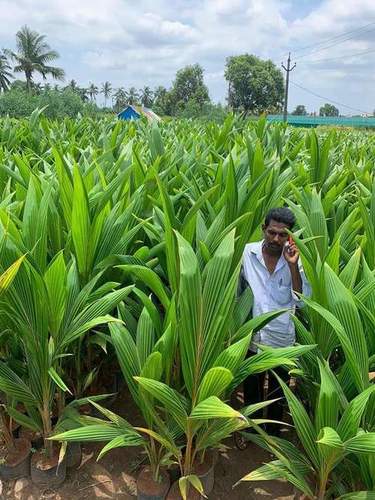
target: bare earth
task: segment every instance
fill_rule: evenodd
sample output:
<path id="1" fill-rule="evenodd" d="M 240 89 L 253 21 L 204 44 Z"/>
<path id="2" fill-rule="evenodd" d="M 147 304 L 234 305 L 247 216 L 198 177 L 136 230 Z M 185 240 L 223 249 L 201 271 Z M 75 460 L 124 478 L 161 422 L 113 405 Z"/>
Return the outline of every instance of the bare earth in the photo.
<path id="1" fill-rule="evenodd" d="M 120 448 L 112 451 L 108 454 L 98 463 L 96 459 L 98 452 L 103 446 L 99 443 L 83 445 L 82 461 L 78 470 L 68 470 L 66 479 L 62 486 L 56 490 L 43 491 L 33 485 L 29 478 L 0 483 L 0 499 L 36 500 L 40 499 L 77 500 L 101 498 L 130 500 L 136 498 L 136 477 L 143 457 L 141 448 Z M 215 487 L 208 500 L 241 500 L 245 499 L 258 500 L 294 500 L 293 488 L 286 483 L 279 481 L 273 481 L 254 483 L 242 483 L 234 489 L 232 487 L 240 478 L 269 459 L 269 455 L 263 450 L 252 444 L 244 451 L 239 451 L 235 446 L 231 439 L 225 443 L 229 448 L 220 455 L 215 471 Z M 132 423 L 136 423 L 139 418 L 136 409 L 125 390 L 112 408 L 117 412 L 127 417 Z"/>

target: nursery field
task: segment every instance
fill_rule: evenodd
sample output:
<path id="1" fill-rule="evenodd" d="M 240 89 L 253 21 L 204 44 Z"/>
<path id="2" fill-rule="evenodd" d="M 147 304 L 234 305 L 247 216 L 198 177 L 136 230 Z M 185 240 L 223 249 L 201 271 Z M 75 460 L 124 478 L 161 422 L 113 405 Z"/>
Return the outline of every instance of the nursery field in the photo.
<path id="1" fill-rule="evenodd" d="M 181 120 L 156 125 L 87 118 L 50 121 L 36 110 L 28 120 L 0 120 L 0 423 L 3 441 L 0 447 L 0 477 L 5 498 L 93 498 L 202 498 L 293 498 L 294 494 L 317 500 L 375 498 L 375 198 L 375 135 L 352 130 L 303 130 L 259 120 L 251 123 L 229 115 L 223 125 Z M 297 336 L 296 346 L 276 349 L 260 345 L 257 355 L 246 357 L 252 335 L 285 309 L 251 318 L 252 294 L 249 287 L 239 296 L 237 286 L 245 244 L 262 238 L 261 225 L 269 208 L 288 205 L 298 220 L 293 234 L 313 294 L 293 318 Z M 290 387 L 281 381 L 285 401 L 285 422 L 280 437 L 267 434 L 263 420 L 253 415 L 273 403 L 269 400 L 245 407 L 241 404 L 241 383 L 249 375 L 281 367 L 288 369 L 294 379 Z M 249 449 L 235 450 L 233 435 L 251 426 Z"/>

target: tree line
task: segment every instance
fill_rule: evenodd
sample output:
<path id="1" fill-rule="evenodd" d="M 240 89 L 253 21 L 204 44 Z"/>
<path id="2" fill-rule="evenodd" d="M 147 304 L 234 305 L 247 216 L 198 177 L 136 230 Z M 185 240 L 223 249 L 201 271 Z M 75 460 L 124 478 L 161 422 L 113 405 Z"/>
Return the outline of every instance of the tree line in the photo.
<path id="1" fill-rule="evenodd" d="M 320 107 L 319 112 L 319 116 L 324 117 L 338 117 L 340 113 L 338 108 L 336 108 L 333 104 L 327 103 L 324 104 L 324 105 Z M 292 115 L 303 116 L 309 115 L 308 114 L 305 105 L 298 104 L 292 114 Z M 311 113 L 311 115 L 316 115 L 316 113 Z"/>
<path id="2" fill-rule="evenodd" d="M 35 82 L 35 76 L 40 75 L 44 81 L 49 76 L 58 81 L 65 81 L 65 70 L 52 64 L 59 58 L 58 52 L 52 49 L 46 41 L 46 37 L 31 29 L 24 25 L 16 34 L 16 50 L 4 49 L 0 53 L 0 94 L 11 91 L 22 92 L 35 96 L 54 93 L 70 93 L 78 97 L 83 104 L 90 104 L 94 110 L 99 93 L 104 97 L 104 109 L 119 112 L 128 104 L 137 104 L 152 108 L 157 113 L 163 115 L 192 117 L 211 114 L 223 115 L 229 110 L 257 115 L 261 113 L 280 113 L 283 107 L 284 91 L 284 81 L 282 71 L 270 60 L 263 60 L 250 53 L 226 58 L 224 76 L 228 84 L 227 91 L 226 106 L 212 104 L 208 89 L 204 81 L 204 69 L 198 64 L 189 65 L 177 71 L 174 81 L 169 89 L 161 85 L 153 89 L 148 86 L 138 89 L 133 86 L 127 89 L 125 87 L 113 88 L 111 82 L 106 81 L 99 86 L 91 82 L 88 87 L 81 87 L 74 78 L 66 85 Z M 339 110 L 334 106 L 327 103 L 319 109 L 319 116 L 339 116 Z M 307 115 L 305 105 L 298 105 L 292 114 L 297 115 Z M 13 78 L 17 73 L 24 73 L 25 81 Z M 65 101 L 70 100 L 65 95 Z M 54 95 L 55 101 L 59 97 Z"/>

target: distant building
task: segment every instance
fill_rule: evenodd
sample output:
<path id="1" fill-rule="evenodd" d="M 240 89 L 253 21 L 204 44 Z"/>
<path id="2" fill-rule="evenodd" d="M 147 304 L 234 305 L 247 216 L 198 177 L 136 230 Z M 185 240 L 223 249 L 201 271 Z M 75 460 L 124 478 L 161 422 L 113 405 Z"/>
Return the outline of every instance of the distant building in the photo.
<path id="1" fill-rule="evenodd" d="M 157 115 L 150 109 L 143 106 L 128 105 L 118 114 L 118 118 L 124 120 L 136 120 L 144 116 L 148 119 L 149 122 L 158 121 L 162 119 Z"/>

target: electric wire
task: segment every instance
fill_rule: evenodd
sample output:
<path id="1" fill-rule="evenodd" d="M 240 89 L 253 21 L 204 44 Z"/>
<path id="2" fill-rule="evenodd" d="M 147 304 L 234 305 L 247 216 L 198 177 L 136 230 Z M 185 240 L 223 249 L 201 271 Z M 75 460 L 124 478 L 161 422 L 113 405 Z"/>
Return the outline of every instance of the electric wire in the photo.
<path id="1" fill-rule="evenodd" d="M 291 81 L 290 82 L 291 84 L 309 93 L 314 96 L 336 105 L 355 111 L 366 114 L 372 114 L 367 111 L 347 105 L 338 101 L 333 100 L 308 89 L 305 87 L 295 82 Z"/>

